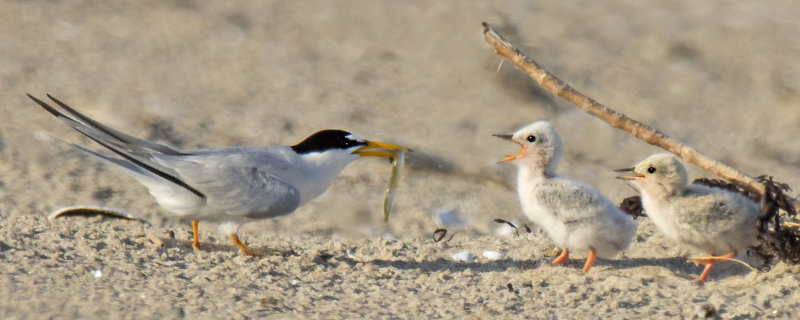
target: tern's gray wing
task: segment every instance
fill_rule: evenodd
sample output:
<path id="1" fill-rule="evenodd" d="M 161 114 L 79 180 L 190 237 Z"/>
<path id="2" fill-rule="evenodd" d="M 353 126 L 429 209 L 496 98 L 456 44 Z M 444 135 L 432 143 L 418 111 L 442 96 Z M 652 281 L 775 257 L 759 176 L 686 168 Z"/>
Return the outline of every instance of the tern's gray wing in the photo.
<path id="1" fill-rule="evenodd" d="M 598 218 L 595 213 L 599 212 L 598 208 L 601 208 L 610 202 L 589 187 L 585 185 L 564 179 L 550 179 L 538 187 L 535 193 L 535 197 L 539 204 L 551 210 L 553 215 L 563 223 L 569 227 L 579 224 L 587 223 L 591 223 Z"/>
<path id="2" fill-rule="evenodd" d="M 181 156 L 169 156 L 157 155 L 155 160 L 177 172 L 179 178 L 206 195 L 208 205 L 220 209 L 230 215 L 260 219 L 290 214 L 300 205 L 301 197 L 298 189 L 281 177 L 281 173 L 289 169 L 291 155 L 285 147 L 271 147 L 259 148 L 233 147 L 220 149 L 206 150 Z"/>

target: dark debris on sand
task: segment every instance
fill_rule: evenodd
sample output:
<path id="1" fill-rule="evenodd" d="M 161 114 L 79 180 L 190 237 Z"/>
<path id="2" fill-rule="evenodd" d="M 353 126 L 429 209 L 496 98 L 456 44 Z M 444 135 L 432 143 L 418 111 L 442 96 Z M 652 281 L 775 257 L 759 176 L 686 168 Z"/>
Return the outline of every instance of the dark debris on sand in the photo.
<path id="1" fill-rule="evenodd" d="M 705 186 L 724 189 L 731 192 L 738 193 L 750 199 L 755 202 L 759 202 L 761 198 L 760 194 L 754 191 L 741 187 L 736 184 L 720 179 L 698 178 L 693 181 L 693 184 L 705 185 Z M 784 183 L 783 185 L 789 188 Z"/>
<path id="2" fill-rule="evenodd" d="M 775 182 L 771 176 L 761 176 L 756 179 L 765 185 L 764 197 L 760 198 L 760 213 L 756 223 L 759 233 L 760 243 L 749 251 L 765 261 L 761 268 L 766 268 L 778 259 L 786 263 L 795 264 L 800 264 L 800 231 L 796 228 L 783 227 L 782 223 L 787 217 L 796 218 L 797 214 L 791 198 L 785 194 L 792 190 L 787 184 Z M 780 215 L 781 211 L 786 212 L 785 216 Z"/>
<path id="3" fill-rule="evenodd" d="M 639 217 L 645 217 L 646 215 L 643 210 L 640 196 L 632 196 L 627 198 L 626 198 L 619 204 L 619 208 L 625 213 L 633 217 L 633 219 L 637 219 Z"/>

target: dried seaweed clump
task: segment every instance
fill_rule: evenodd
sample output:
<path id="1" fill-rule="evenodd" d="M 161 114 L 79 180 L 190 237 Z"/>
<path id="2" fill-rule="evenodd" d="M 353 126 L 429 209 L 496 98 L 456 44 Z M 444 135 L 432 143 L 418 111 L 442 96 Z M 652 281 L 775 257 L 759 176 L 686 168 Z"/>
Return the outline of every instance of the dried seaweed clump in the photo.
<path id="1" fill-rule="evenodd" d="M 738 193 L 750 199 L 755 202 L 759 202 L 761 198 L 760 194 L 754 191 L 741 187 L 734 183 L 719 179 L 699 178 L 693 181 L 692 183 L 712 187 L 724 189 L 731 192 Z"/>
<path id="2" fill-rule="evenodd" d="M 780 260 L 786 263 L 795 264 L 800 264 L 800 229 L 782 226 L 782 222 L 789 218 L 796 218 L 797 214 L 790 197 L 785 194 L 792 190 L 787 184 L 775 182 L 771 176 L 761 176 L 757 178 L 759 182 L 764 184 L 765 188 L 764 196 L 760 200 L 760 212 L 756 222 L 759 233 L 760 244 L 751 248 L 750 252 L 762 259 L 764 263 L 761 268 L 767 268 L 776 260 Z M 780 215 L 783 211 L 786 215 Z"/>

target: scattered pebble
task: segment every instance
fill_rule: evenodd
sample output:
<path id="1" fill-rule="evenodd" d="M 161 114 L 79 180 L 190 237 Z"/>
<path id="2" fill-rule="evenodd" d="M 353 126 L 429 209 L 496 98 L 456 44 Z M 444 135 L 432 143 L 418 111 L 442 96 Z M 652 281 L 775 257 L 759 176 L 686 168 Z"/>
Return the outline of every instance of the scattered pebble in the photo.
<path id="1" fill-rule="evenodd" d="M 473 254 L 471 252 L 467 251 L 461 251 L 452 255 L 452 259 L 455 261 L 460 262 L 472 262 L 475 258 Z"/>
<path id="2" fill-rule="evenodd" d="M 704 303 L 695 306 L 695 314 L 693 319 L 719 319 L 717 311 L 713 304 L 708 303 Z"/>
<path id="3" fill-rule="evenodd" d="M 156 235 L 149 230 L 148 229 L 145 233 L 146 238 L 151 242 L 157 247 L 164 247 L 165 245 L 164 241 L 162 240 Z"/>
<path id="4" fill-rule="evenodd" d="M 484 250 L 483 253 L 483 257 L 488 259 L 491 260 L 497 260 L 502 259 L 505 257 L 505 253 L 500 251 L 490 250 Z"/>

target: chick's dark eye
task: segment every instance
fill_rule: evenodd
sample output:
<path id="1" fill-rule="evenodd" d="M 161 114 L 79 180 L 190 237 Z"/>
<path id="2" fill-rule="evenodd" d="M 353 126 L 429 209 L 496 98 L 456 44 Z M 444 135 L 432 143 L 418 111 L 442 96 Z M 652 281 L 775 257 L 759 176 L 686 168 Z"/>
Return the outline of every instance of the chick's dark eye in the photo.
<path id="1" fill-rule="evenodd" d="M 532 135 L 530 135 L 526 138 L 528 142 L 532 143 L 536 141 L 536 137 Z"/>
<path id="2" fill-rule="evenodd" d="M 651 174 L 655 173 L 656 172 L 656 168 L 655 168 L 651 166 L 652 167 L 648 167 L 647 172 Z"/>

